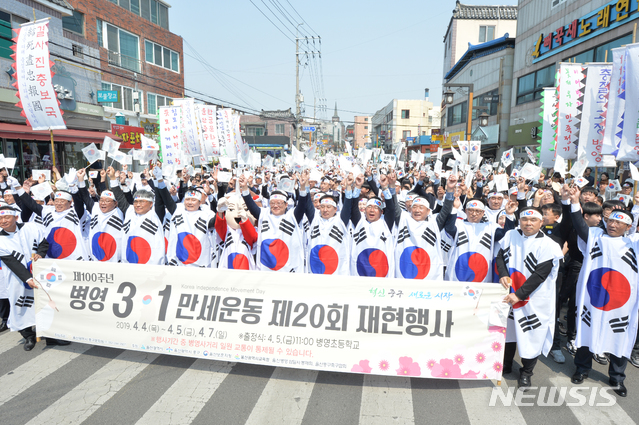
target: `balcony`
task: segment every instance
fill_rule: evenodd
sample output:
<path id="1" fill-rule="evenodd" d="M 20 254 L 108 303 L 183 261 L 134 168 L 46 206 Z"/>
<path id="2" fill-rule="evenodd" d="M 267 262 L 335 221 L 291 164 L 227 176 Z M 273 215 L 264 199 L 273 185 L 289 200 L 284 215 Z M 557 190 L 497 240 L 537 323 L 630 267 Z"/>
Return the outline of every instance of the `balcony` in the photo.
<path id="1" fill-rule="evenodd" d="M 140 63 L 141 63 L 138 59 L 124 55 L 118 52 L 108 50 L 108 59 L 109 65 L 118 67 L 129 70 L 135 72 L 140 72 Z"/>

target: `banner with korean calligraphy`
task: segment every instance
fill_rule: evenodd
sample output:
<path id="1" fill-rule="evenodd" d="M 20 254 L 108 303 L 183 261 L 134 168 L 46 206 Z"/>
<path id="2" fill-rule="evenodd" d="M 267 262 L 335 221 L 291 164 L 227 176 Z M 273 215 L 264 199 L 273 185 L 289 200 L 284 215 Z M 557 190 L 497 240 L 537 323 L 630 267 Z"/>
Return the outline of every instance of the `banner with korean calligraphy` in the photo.
<path id="1" fill-rule="evenodd" d="M 194 98 L 185 98 L 183 99 L 173 99 L 173 105 L 176 106 L 181 107 L 181 123 L 183 146 L 184 152 L 191 156 L 200 155 L 201 151 L 200 134 L 197 127 L 194 102 Z"/>
<path id="2" fill-rule="evenodd" d="M 220 144 L 220 156 L 227 157 L 231 159 L 236 159 L 237 155 L 234 132 L 232 114 L 232 109 L 226 108 L 217 110 L 218 118 L 218 132 Z"/>
<path id="3" fill-rule="evenodd" d="M 584 71 L 587 75 L 586 82 L 584 89 L 584 101 L 583 106 L 579 142 L 579 158 L 582 158 L 582 152 L 587 156 L 589 166 L 599 166 L 602 161 L 602 149 L 603 135 L 606 122 L 606 113 L 612 66 L 611 64 L 595 63 L 587 65 Z"/>
<path id="4" fill-rule="evenodd" d="M 67 128 L 63 119 L 59 101 L 52 85 L 52 78 L 51 67 L 54 63 L 50 61 L 48 43 L 48 19 L 24 24 L 18 29 L 14 29 L 18 36 L 12 40 L 16 43 L 10 47 L 16 52 L 10 56 L 16 61 L 12 66 L 16 72 L 15 76 L 16 82 L 12 85 L 19 90 L 17 95 L 21 100 L 15 105 L 23 110 L 21 115 L 25 117 L 29 126 L 34 130 L 55 130 Z"/>
<path id="5" fill-rule="evenodd" d="M 122 144 L 120 145 L 120 149 L 142 149 L 142 141 L 141 137 L 145 132 L 144 128 L 140 127 L 115 124 L 111 124 L 111 133 L 123 140 Z"/>
<path id="6" fill-rule="evenodd" d="M 639 43 L 626 46 L 626 67 L 624 84 L 625 86 L 625 111 L 623 117 L 623 130 L 619 146 L 619 151 L 617 155 L 617 161 L 630 161 L 634 163 L 639 160 L 639 60 Z"/>
<path id="7" fill-rule="evenodd" d="M 544 88 L 542 96 L 542 132 L 540 148 L 539 165 L 543 167 L 552 167 L 555 160 L 555 151 L 556 133 L 555 124 L 557 117 L 556 99 L 555 88 Z"/>
<path id="8" fill-rule="evenodd" d="M 303 277 L 285 273 L 155 266 L 41 259 L 34 263 L 34 276 L 43 288 L 36 291 L 36 328 L 39 337 L 54 337 L 81 343 L 199 358 L 316 370 L 433 378 L 468 379 L 500 379 L 503 366 L 506 312 L 496 307 L 507 292 L 497 284 L 349 277 L 337 278 L 306 273 Z"/>
<path id="9" fill-rule="evenodd" d="M 220 150 L 217 123 L 217 117 L 216 106 L 203 105 L 195 104 L 196 114 L 201 129 L 202 139 L 202 146 L 204 153 L 207 157 L 212 156 L 220 156 Z"/>
<path id="10" fill-rule="evenodd" d="M 573 159 L 577 157 L 576 143 L 578 139 L 579 123 L 579 111 L 582 83 L 583 76 L 582 71 L 582 64 L 561 63 L 557 79 L 558 107 L 558 133 L 556 149 L 557 155 L 567 159 Z"/>
<path id="11" fill-rule="evenodd" d="M 624 123 L 622 117 L 625 106 L 625 80 L 626 58 L 627 56 L 625 47 L 611 49 L 612 55 L 612 68 L 606 117 L 606 123 L 602 145 L 602 154 L 607 155 L 611 155 L 617 151 L 621 133 L 619 125 Z"/>
<path id="12" fill-rule="evenodd" d="M 162 159 L 164 164 L 174 166 L 178 169 L 183 166 L 182 157 L 181 115 L 181 108 L 178 106 L 160 106 L 159 111 L 160 139 L 160 146 L 162 153 Z"/>

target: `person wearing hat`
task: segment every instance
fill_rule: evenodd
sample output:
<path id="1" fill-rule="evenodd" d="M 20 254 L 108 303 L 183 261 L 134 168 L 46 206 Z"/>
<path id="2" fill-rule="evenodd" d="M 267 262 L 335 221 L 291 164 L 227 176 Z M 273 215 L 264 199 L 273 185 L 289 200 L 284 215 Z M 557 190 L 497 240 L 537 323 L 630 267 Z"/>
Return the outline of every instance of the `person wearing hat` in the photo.
<path id="1" fill-rule="evenodd" d="M 581 213 L 578 189 L 573 187 L 570 191 L 571 209 L 571 217 L 574 228 L 581 241 L 580 246 L 584 259 L 576 290 L 576 336 L 575 343 L 577 350 L 574 360 L 576 370 L 570 379 L 573 384 L 581 384 L 588 377 L 592 367 L 593 354 L 602 355 L 606 353 L 609 359 L 609 382 L 616 394 L 622 397 L 627 397 L 627 390 L 624 383 L 626 377 L 625 370 L 637 336 L 639 303 L 637 283 L 639 278 L 636 254 L 639 250 L 639 237 L 626 235 L 632 224 L 632 215 L 624 209 L 615 209 L 610 212 L 605 230 L 598 227 L 589 227 Z"/>
<path id="2" fill-rule="evenodd" d="M 369 197 L 363 216 L 357 208 L 352 208 L 351 220 L 355 229 L 353 233 L 353 239 L 351 251 L 351 276 L 387 277 L 394 278 L 394 240 L 391 230 L 395 222 L 394 183 L 396 176 L 392 171 L 388 176 L 380 175 L 380 181 L 384 202 L 379 197 Z M 356 188 L 353 192 L 353 197 L 358 197 L 360 189 L 364 183 L 364 175 L 358 175 L 355 181 Z"/>
<path id="3" fill-rule="evenodd" d="M 269 270 L 274 271 L 304 273 L 304 251 L 303 234 L 304 230 L 301 224 L 304 217 L 304 210 L 306 206 L 299 202 L 295 208 L 287 210 L 289 197 L 285 191 L 275 190 L 270 193 L 268 208 L 259 208 L 249 193 L 247 178 L 243 174 L 239 179 L 241 194 L 250 213 L 257 221 L 258 236 L 257 247 L 257 259 L 256 266 L 258 270 Z M 308 173 L 304 172 L 301 177 L 302 181 L 300 185 L 304 187 L 304 191 L 300 190 L 306 194 L 306 185 L 308 181 Z"/>
<path id="4" fill-rule="evenodd" d="M 162 222 L 165 212 L 164 206 L 159 203 L 155 203 L 155 194 L 152 190 L 138 189 L 133 196 L 133 201 L 131 205 L 125 195 L 121 186 L 125 182 L 126 174 L 114 171 L 113 167 L 109 167 L 106 172 L 110 181 L 109 185 L 117 203 L 117 207 L 124 215 L 124 223 L 120 249 L 121 261 L 125 263 L 159 265 L 164 265 L 166 248 Z M 156 165 L 152 172 L 158 181 L 157 191 L 167 191 L 160 167 Z"/>
<path id="5" fill-rule="evenodd" d="M 547 356 L 553 345 L 553 337 L 556 319 L 555 315 L 556 283 L 560 260 L 564 258 L 561 248 L 542 232 L 543 218 L 542 211 L 535 207 L 527 207 L 520 211 L 520 229 L 508 231 L 499 243 L 499 249 L 496 259 L 496 267 L 500 278 L 499 282 L 510 292 L 503 301 L 509 303 L 512 309 L 509 315 L 504 353 L 504 373 L 511 373 L 515 351 L 518 349 L 522 362 L 518 386 L 525 391 L 531 386 L 531 377 L 538 358 L 541 354 Z"/>
<path id="6" fill-rule="evenodd" d="M 124 224 L 122 211 L 117 206 L 117 201 L 114 193 L 110 190 L 104 190 L 100 195 L 98 202 L 94 202 L 83 179 L 78 184 L 79 193 L 87 211 L 90 211 L 91 219 L 90 223 L 88 243 L 89 249 L 88 249 L 91 260 L 105 262 L 119 262 L 121 258 L 123 231 Z"/>
<path id="7" fill-rule="evenodd" d="M 515 219 L 514 214 L 518 206 L 516 202 L 509 201 L 505 209 L 507 216 L 505 225 L 502 229 L 494 219 L 489 221 L 486 216 L 487 207 L 482 199 L 474 198 L 468 201 L 465 206 L 466 220 L 456 220 L 455 227 L 450 231 L 446 227 L 443 240 L 452 247 L 449 253 L 449 261 L 446 271 L 446 280 L 469 282 L 493 282 L 493 262 L 496 252 L 496 245 L 504 236 L 508 230 L 515 229 Z"/>
<path id="8" fill-rule="evenodd" d="M 49 247 L 47 241 L 43 236 L 42 228 L 34 223 L 18 223 L 18 217 L 20 212 L 12 206 L 5 205 L 0 207 L 0 259 L 2 263 L 2 273 L 8 289 L 8 299 L 11 306 L 7 325 L 11 331 L 18 331 L 25 338 L 24 351 L 31 351 L 36 344 L 36 331 L 32 328 L 36 325 L 34 291 L 38 286 L 30 270 L 31 262 L 45 256 Z M 46 338 L 46 345 L 69 345 L 70 342 L 50 338 Z"/>
<path id="9" fill-rule="evenodd" d="M 64 189 L 59 189 L 52 194 L 53 205 L 38 205 L 24 189 L 20 188 L 17 192 L 24 206 L 41 217 L 46 237 L 49 244 L 46 258 L 77 260 L 88 260 L 89 256 L 85 243 L 81 219 L 85 214 L 85 208 L 80 195 L 77 191 L 72 195 L 66 188 L 66 182 L 62 180 L 57 183 L 65 182 Z M 78 181 L 83 180 L 86 171 L 82 168 L 77 174 Z"/>

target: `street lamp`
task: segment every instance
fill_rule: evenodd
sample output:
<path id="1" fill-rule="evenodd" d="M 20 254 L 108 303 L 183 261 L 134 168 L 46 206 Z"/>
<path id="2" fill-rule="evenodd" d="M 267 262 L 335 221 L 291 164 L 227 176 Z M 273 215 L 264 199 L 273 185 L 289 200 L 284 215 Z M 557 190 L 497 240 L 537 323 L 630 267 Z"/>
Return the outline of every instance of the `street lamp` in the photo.
<path id="1" fill-rule="evenodd" d="M 472 83 L 467 84 L 455 83 L 448 83 L 443 86 L 447 88 L 454 87 L 462 87 L 468 89 L 468 95 L 467 104 L 468 104 L 467 111 L 468 109 L 467 123 L 466 140 L 470 140 L 471 136 L 472 122 L 473 100 L 474 84 Z M 452 92 L 449 91 L 444 94 L 445 95 L 447 104 L 452 104 Z"/>
<path id="2" fill-rule="evenodd" d="M 479 118 L 479 126 L 484 127 L 488 125 L 488 123 L 489 115 L 484 111 L 479 115 L 478 120 Z"/>

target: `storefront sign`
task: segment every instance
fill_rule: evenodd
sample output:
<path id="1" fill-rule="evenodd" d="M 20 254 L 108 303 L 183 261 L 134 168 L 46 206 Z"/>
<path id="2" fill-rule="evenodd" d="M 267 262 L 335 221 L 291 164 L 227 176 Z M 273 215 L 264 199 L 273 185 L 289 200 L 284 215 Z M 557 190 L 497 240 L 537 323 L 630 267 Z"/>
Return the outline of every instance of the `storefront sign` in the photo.
<path id="1" fill-rule="evenodd" d="M 97 93 L 97 101 L 100 102 L 109 102 L 107 103 L 115 102 L 119 102 L 119 91 L 113 90 L 98 90 Z"/>
<path id="2" fill-rule="evenodd" d="M 535 63 L 547 57 L 560 52 L 575 45 L 618 27 L 635 18 L 638 8 L 638 4 L 637 0 L 615 0 L 591 12 L 584 16 L 556 29 L 552 32 L 546 34 L 542 33 L 539 36 L 532 54 Z"/>
<path id="3" fill-rule="evenodd" d="M 447 379 L 501 379 L 506 324 L 491 310 L 491 303 L 500 303 L 506 292 L 500 284 L 346 277 L 305 274 L 301 283 L 300 276 L 285 273 L 140 265 L 42 259 L 34 263 L 34 276 L 44 289 L 36 291 L 36 327 L 38 335 L 115 348 L 207 359 L 314 370 Z"/>
<path id="4" fill-rule="evenodd" d="M 460 140 L 465 140 L 465 131 L 461 131 L 459 132 L 449 133 L 447 137 L 445 139 L 441 146 L 444 149 L 450 149 L 451 147 L 452 146 L 457 147 L 457 142 Z"/>
<path id="5" fill-rule="evenodd" d="M 112 124 L 111 127 L 111 133 L 123 140 L 122 144 L 120 146 L 121 149 L 141 149 L 142 146 L 141 135 L 145 134 L 144 128 L 140 127 Z"/>

